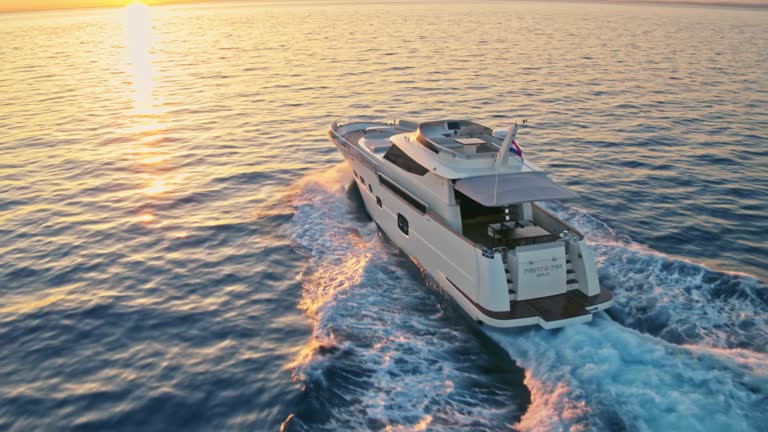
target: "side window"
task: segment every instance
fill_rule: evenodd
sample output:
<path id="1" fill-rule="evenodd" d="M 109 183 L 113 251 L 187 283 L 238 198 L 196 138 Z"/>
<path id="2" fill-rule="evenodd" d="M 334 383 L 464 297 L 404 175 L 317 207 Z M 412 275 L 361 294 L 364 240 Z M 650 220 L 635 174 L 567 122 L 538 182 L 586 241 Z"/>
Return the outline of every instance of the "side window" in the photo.
<path id="1" fill-rule="evenodd" d="M 383 207 L 382 202 L 379 196 L 376 197 L 376 202 L 379 207 Z"/>
<path id="2" fill-rule="evenodd" d="M 426 213 L 427 209 L 426 205 L 421 202 L 410 195 L 394 184 L 383 176 L 379 175 L 378 177 L 381 184 L 382 185 L 390 190 L 416 209 L 421 213 L 424 214 Z"/>
<path id="3" fill-rule="evenodd" d="M 397 216 L 397 220 L 398 228 L 407 236 L 409 233 L 409 225 L 408 221 L 402 214 L 398 213 Z"/>
<path id="4" fill-rule="evenodd" d="M 360 176 L 359 177 L 359 178 L 362 184 L 365 185 L 366 185 L 366 183 L 364 177 Z"/>
<path id="5" fill-rule="evenodd" d="M 396 145 L 392 145 L 382 158 L 392 163 L 407 172 L 421 176 L 425 175 L 429 170 L 421 165 L 410 157 L 398 147 Z"/>
<path id="6" fill-rule="evenodd" d="M 372 186 L 371 184 L 368 184 L 368 188 L 370 193 L 373 193 Z"/>
<path id="7" fill-rule="evenodd" d="M 357 172 L 354 170 L 353 171 L 354 177 L 357 178 L 358 176 Z"/>

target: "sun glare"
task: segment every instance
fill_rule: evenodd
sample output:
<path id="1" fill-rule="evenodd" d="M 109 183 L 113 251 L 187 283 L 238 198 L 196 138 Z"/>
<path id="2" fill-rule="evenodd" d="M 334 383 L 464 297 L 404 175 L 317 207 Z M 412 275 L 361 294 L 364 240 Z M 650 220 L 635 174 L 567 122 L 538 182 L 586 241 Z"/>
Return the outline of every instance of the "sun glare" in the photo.
<path id="1" fill-rule="evenodd" d="M 136 10 L 147 9 L 148 5 L 143 1 L 139 0 L 133 0 L 125 6 L 127 9 L 132 10 Z"/>
<path id="2" fill-rule="evenodd" d="M 154 37 L 152 29 L 152 18 L 148 6 L 142 3 L 132 3 L 125 7 L 123 19 L 124 31 L 129 62 L 135 90 L 135 105 L 137 112 L 150 113 L 155 102 L 153 98 L 154 79 L 153 56 L 151 52 L 154 41 Z"/>
<path id="3" fill-rule="evenodd" d="M 167 177 L 161 175 L 163 164 L 172 156 L 162 144 L 164 132 L 162 101 L 158 99 L 156 85 L 156 71 L 154 63 L 157 57 L 154 47 L 156 40 L 153 22 L 156 17 L 147 2 L 133 1 L 120 10 L 120 14 L 124 32 L 126 72 L 130 79 L 133 103 L 131 110 L 126 112 L 132 123 L 126 127 L 125 132 L 131 136 L 132 142 L 131 148 L 127 152 L 137 163 L 137 179 L 140 183 L 139 189 L 146 200 L 143 207 L 151 206 L 152 202 L 172 192 L 182 181 L 183 175 Z M 145 224 L 158 224 L 159 217 L 152 212 L 146 211 L 139 215 L 137 220 Z"/>

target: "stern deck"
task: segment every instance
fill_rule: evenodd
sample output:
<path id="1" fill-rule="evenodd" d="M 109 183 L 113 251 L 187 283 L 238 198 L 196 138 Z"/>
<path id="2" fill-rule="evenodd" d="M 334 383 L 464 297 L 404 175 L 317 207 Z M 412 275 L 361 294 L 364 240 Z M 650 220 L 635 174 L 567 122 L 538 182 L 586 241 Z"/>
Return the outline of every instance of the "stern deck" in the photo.
<path id="1" fill-rule="evenodd" d="M 510 302 L 510 312 L 503 319 L 513 320 L 537 317 L 550 325 L 541 324 L 546 328 L 557 327 L 559 322 L 564 322 L 577 318 L 590 316 L 595 312 L 595 308 L 612 300 L 612 295 L 608 290 L 602 289 L 600 294 L 590 297 L 577 290 L 572 290 L 562 294 L 546 297 L 527 300 Z"/>

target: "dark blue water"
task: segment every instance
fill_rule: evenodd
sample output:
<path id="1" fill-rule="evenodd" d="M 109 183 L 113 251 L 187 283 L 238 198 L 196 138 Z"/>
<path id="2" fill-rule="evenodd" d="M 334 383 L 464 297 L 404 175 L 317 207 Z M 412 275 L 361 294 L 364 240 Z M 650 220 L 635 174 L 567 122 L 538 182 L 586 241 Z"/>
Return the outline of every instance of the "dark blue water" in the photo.
<path id="1" fill-rule="evenodd" d="M 768 296 L 764 282 L 768 277 L 768 57 L 768 14 L 762 9 L 532 3 L 430 4 L 259 4 L 247 3 L 2 15 L 0 19 L 0 401 L 0 430 L 508 430 L 764 430 L 768 424 Z M 358 113 L 383 118 L 467 117 L 491 126 L 506 126 L 514 117 L 531 119 L 520 141 L 527 158 L 582 195 L 578 202 L 548 207 L 586 234 L 596 250 L 601 283 L 615 292 L 616 306 L 590 323 L 555 331 L 524 329 L 503 332 L 478 328 L 367 220 L 341 157 L 327 141 L 325 127 L 336 116 Z"/>

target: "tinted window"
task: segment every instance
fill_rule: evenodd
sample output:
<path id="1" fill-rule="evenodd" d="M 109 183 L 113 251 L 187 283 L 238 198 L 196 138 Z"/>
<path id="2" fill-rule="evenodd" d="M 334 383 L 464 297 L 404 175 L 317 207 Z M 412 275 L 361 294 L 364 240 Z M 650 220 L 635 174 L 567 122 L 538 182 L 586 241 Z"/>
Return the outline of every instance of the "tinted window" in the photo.
<path id="1" fill-rule="evenodd" d="M 421 165 L 410 157 L 398 147 L 396 145 L 392 145 L 383 158 L 404 170 L 410 173 L 421 176 L 425 175 L 429 170 Z"/>
<path id="2" fill-rule="evenodd" d="M 427 207 L 422 203 L 418 200 L 413 197 L 385 178 L 379 174 L 379 179 L 382 185 L 389 189 L 396 194 L 405 201 L 416 209 L 422 214 L 426 213 Z"/>

